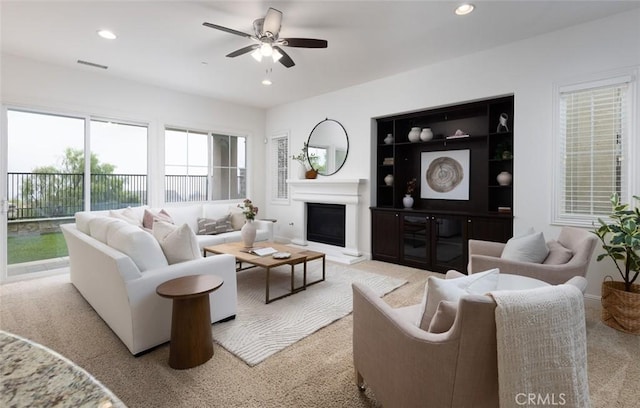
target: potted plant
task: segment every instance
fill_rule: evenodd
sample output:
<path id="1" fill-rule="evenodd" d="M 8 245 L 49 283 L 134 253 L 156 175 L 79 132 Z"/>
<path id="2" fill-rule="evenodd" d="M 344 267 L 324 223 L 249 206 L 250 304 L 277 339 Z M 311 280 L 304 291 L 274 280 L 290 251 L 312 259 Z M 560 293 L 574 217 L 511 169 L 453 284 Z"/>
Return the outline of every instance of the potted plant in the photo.
<path id="1" fill-rule="evenodd" d="M 634 283 L 640 274 L 640 211 L 639 207 L 630 210 L 630 205 L 621 203 L 618 194 L 611 195 L 612 212 L 607 221 L 599 219 L 599 226 L 594 232 L 600 239 L 605 252 L 597 257 L 597 262 L 607 257 L 612 259 L 623 281 L 604 280 L 602 284 L 602 321 L 609 326 L 628 333 L 640 334 L 640 285 Z M 633 196 L 634 200 L 640 202 L 640 197 Z"/>
<path id="2" fill-rule="evenodd" d="M 297 178 L 304 179 L 304 178 L 311 179 L 315 179 L 317 176 L 317 172 L 311 165 L 311 160 L 316 156 L 312 155 L 308 155 L 308 143 L 304 142 L 301 152 L 296 155 L 292 156 L 292 159 L 300 163 L 299 177 Z"/>

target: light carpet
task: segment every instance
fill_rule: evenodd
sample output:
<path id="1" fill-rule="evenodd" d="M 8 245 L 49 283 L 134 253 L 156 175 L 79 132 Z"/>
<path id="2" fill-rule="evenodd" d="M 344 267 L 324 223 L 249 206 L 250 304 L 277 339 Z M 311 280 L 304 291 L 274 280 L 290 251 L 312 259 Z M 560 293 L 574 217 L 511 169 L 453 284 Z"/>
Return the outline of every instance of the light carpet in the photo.
<path id="1" fill-rule="evenodd" d="M 352 312 L 352 282 L 359 282 L 371 288 L 378 296 L 382 296 L 407 283 L 407 281 L 383 275 L 371 273 L 327 262 L 326 271 L 326 280 L 308 287 L 304 290 L 265 305 L 265 270 L 261 268 L 253 268 L 238 274 L 238 306 L 236 318 L 230 321 L 213 325 L 212 334 L 216 342 L 251 366 L 258 364 L 270 356 Z M 271 297 L 275 297 L 290 291 L 290 266 L 271 269 L 270 285 Z M 308 282 L 321 278 L 321 261 L 312 261 L 308 267 Z M 295 287 L 302 286 L 302 267 L 297 266 L 295 276 Z"/>

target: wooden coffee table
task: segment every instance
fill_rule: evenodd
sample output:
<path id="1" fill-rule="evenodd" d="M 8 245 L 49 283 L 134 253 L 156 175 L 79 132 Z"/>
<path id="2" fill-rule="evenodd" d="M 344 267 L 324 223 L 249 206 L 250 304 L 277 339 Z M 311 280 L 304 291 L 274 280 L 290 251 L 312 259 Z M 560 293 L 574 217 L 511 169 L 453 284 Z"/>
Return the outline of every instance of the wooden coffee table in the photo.
<path id="1" fill-rule="evenodd" d="M 183 369 L 195 367 L 209 360 L 213 355 L 213 345 L 211 323 L 209 293 L 214 291 L 223 285 L 223 281 L 220 277 L 213 275 L 189 275 L 167 281 L 158 286 L 156 290 L 157 294 L 173 300 L 169 364 L 173 369 Z"/>
<path id="2" fill-rule="evenodd" d="M 241 242 L 235 242 L 206 247 L 204 249 L 204 256 L 208 253 L 221 254 L 229 254 L 235 256 L 239 265 L 238 270 L 243 270 L 242 263 L 250 264 L 252 267 L 257 266 L 266 269 L 266 287 L 265 302 L 267 304 L 306 289 L 307 287 L 325 280 L 325 272 L 326 266 L 324 253 L 316 252 L 274 243 L 270 242 L 261 242 L 257 244 L 252 248 L 245 248 Z M 274 298 L 270 298 L 270 270 L 276 266 L 291 265 L 291 281 L 290 292 Z M 322 277 L 312 282 L 307 282 L 307 262 L 317 259 L 322 259 Z M 280 252 L 287 252 L 291 254 L 291 257 L 284 259 L 275 259 L 272 255 L 260 256 L 250 253 L 251 249 L 263 248 L 271 247 Z M 295 288 L 294 281 L 295 265 L 303 264 L 303 282 L 301 286 Z"/>

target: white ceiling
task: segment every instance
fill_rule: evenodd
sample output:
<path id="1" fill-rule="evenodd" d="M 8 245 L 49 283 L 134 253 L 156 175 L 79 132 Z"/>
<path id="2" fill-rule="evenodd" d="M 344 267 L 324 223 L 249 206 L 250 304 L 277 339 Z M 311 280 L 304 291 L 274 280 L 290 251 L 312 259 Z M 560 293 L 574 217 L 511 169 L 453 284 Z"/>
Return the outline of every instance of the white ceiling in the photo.
<path id="1" fill-rule="evenodd" d="M 640 1 L 493 1 L 475 0 L 476 10 L 468 16 L 458 17 L 452 11 L 459 2 L 449 1 L 239 1 L 11 1 L 1 0 L 1 52 L 59 65 L 133 80 L 246 105 L 267 108 L 373 80 L 441 61 L 640 7 Z M 284 12 L 280 36 L 328 39 L 328 49 L 284 48 L 297 64 L 292 68 L 267 62 L 258 63 L 248 54 L 235 58 L 224 57 L 230 52 L 251 44 L 251 40 L 202 26 L 204 21 L 251 33 L 253 20 L 264 16 L 269 6 Z M 107 28 L 118 34 L 118 39 L 111 41 L 97 37 L 96 30 Z M 267 88 L 260 83 L 267 68 L 272 68 L 273 85 Z M 77 64 L 78 59 L 109 66 L 107 71 Z"/>

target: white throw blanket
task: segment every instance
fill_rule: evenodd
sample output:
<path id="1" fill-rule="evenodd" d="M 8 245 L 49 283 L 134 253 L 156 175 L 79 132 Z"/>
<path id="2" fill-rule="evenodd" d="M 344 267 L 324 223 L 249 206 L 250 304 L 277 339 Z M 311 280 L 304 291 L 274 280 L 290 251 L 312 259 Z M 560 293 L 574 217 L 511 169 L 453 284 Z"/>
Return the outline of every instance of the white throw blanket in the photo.
<path id="1" fill-rule="evenodd" d="M 500 407 L 546 406 L 590 407 L 587 374 L 586 333 L 583 298 L 581 291 L 572 285 L 559 285 L 527 290 L 495 291 L 491 293 L 497 304 L 495 313 L 496 321 Z"/>

